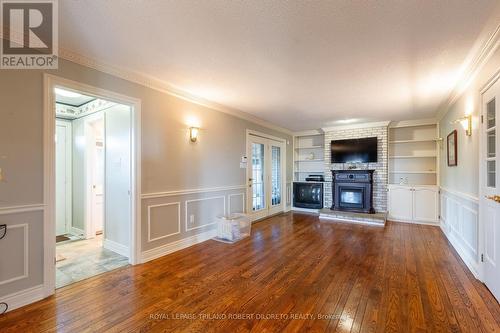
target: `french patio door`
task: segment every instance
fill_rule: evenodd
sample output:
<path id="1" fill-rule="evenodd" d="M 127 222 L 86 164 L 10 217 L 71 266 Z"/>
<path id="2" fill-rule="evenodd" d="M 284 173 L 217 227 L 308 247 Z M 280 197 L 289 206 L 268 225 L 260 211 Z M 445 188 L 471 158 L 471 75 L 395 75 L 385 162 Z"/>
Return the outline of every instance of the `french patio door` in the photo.
<path id="1" fill-rule="evenodd" d="M 499 302 L 500 300 L 500 157 L 500 137 L 499 132 L 500 128 L 499 124 L 500 116 L 500 81 L 496 81 L 482 96 L 481 156 L 480 181 L 481 186 L 480 211 L 480 215 L 483 228 L 484 250 L 483 256 L 484 268 L 484 282 Z"/>
<path id="2" fill-rule="evenodd" d="M 283 185 L 285 165 L 284 160 L 284 143 L 259 136 L 249 134 L 247 138 L 247 154 L 248 158 L 247 171 L 248 188 L 247 195 L 247 205 L 248 203 L 247 211 L 255 219 L 261 218 L 284 211 Z"/>

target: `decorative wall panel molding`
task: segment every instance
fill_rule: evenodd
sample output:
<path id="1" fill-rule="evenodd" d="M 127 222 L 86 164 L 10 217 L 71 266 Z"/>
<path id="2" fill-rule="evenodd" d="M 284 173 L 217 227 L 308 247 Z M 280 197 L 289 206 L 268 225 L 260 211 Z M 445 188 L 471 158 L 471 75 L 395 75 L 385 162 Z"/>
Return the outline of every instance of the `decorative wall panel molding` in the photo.
<path id="1" fill-rule="evenodd" d="M 15 245 L 22 249 L 23 253 L 22 272 L 21 274 L 16 276 L 12 276 L 0 281 L 0 285 L 1 285 L 27 278 L 29 275 L 29 224 L 17 224 L 13 225 L 7 225 L 7 233 L 4 239 L 0 240 L 0 253 L 10 253 L 7 251 L 16 251 L 18 254 L 18 248 L 14 248 L 8 245 Z M 2 258 L 0 258 L 0 267 L 2 268 L 3 274 L 8 274 L 12 267 L 9 267 L 8 263 L 2 262 Z M 13 239 L 15 236 L 15 232 L 12 231 L 19 228 L 22 228 L 22 239 Z M 2 275 L 0 273 L 0 278 Z"/>
<path id="2" fill-rule="evenodd" d="M 4 207 L 0 207 L 0 215 L 14 214 L 30 212 L 35 211 L 43 211 L 46 205 L 42 204 L 32 204 L 30 205 L 23 205 Z"/>
<path id="3" fill-rule="evenodd" d="M 171 236 L 176 235 L 181 233 L 181 202 L 172 202 L 170 203 L 159 204 L 153 205 L 148 205 L 147 225 L 148 229 L 148 242 L 150 242 L 166 238 Z M 170 233 L 153 237 L 152 236 L 152 223 L 167 223 L 169 220 L 152 221 L 152 210 L 156 209 L 160 209 L 163 207 L 175 206 L 173 205 L 177 206 L 177 211 L 176 209 L 177 217 L 171 221 L 177 220 L 177 231 Z"/>
<path id="4" fill-rule="evenodd" d="M 245 211 L 246 206 L 245 203 L 245 194 L 242 192 L 243 193 L 229 194 L 228 199 L 228 214 L 235 213 L 244 213 Z M 234 211 L 233 212 L 231 203 L 233 197 L 241 197 L 241 203 L 242 211 Z"/>
<path id="5" fill-rule="evenodd" d="M 214 196 L 216 197 L 211 197 L 195 199 L 185 201 L 185 223 L 186 231 L 189 231 L 198 229 L 212 225 L 216 224 L 216 215 L 224 215 L 226 212 L 226 196 Z M 207 207 L 199 208 L 205 211 L 199 212 L 197 220 L 207 222 L 205 223 L 193 226 L 193 224 L 189 222 L 190 216 L 195 214 L 189 214 L 189 207 L 195 203 L 198 203 L 206 201 L 214 201 L 217 200 L 221 200 L 222 206 L 222 210 L 219 209 L 218 213 L 214 214 L 210 214 L 215 212 L 208 211 Z M 214 205 L 210 205 L 210 208 L 215 207 Z"/>
<path id="6" fill-rule="evenodd" d="M 246 185 L 237 185 L 233 186 L 227 186 L 219 187 L 203 188 L 191 189 L 171 191 L 147 193 L 141 195 L 141 199 L 145 199 L 160 198 L 164 197 L 179 196 L 193 194 L 197 194 L 215 192 L 228 191 L 233 190 L 246 189 Z"/>

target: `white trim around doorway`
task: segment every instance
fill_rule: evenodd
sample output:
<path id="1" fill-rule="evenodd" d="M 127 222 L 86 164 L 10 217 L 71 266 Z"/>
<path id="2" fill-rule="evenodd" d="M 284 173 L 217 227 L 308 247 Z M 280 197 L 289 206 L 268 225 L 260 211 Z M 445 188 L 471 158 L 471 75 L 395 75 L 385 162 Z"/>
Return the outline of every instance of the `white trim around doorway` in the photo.
<path id="1" fill-rule="evenodd" d="M 129 262 L 134 265 L 140 263 L 141 245 L 140 223 L 141 219 L 141 106 L 141 100 L 117 93 L 45 73 L 43 78 L 44 82 L 43 130 L 44 182 L 44 222 L 44 271 L 43 280 L 44 298 L 54 294 L 55 290 L 55 146 L 54 142 L 55 132 L 55 108 L 54 87 L 61 87 L 118 103 L 130 106 L 132 111 L 132 177 L 131 199 L 132 203 L 131 232 Z"/>

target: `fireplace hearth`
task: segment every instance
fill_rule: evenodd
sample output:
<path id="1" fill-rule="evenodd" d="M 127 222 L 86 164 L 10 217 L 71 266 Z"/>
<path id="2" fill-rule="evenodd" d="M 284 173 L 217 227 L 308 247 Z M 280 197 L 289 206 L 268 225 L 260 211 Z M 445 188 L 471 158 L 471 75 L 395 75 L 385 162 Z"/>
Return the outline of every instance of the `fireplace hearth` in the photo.
<path id="1" fill-rule="evenodd" d="M 333 201 L 331 210 L 356 212 L 373 214 L 375 211 L 373 207 L 373 178 L 374 170 L 332 170 L 333 181 L 332 182 L 332 187 Z"/>

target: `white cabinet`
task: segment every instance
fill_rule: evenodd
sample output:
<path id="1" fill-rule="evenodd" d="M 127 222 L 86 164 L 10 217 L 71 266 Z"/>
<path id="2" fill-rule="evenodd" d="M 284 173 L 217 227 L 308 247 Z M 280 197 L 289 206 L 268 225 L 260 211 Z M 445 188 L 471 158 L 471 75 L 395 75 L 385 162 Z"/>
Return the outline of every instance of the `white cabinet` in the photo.
<path id="1" fill-rule="evenodd" d="M 437 224 L 439 221 L 439 217 L 438 213 L 439 209 L 439 191 L 437 186 L 416 186 L 394 185 L 389 185 L 388 205 L 389 213 L 389 219 L 397 221 L 420 223 L 426 223 Z"/>
<path id="2" fill-rule="evenodd" d="M 438 211 L 439 191 L 436 187 L 413 187 L 413 219 L 418 222 L 438 223 L 439 219 Z"/>
<path id="3" fill-rule="evenodd" d="M 413 192 L 406 186 L 391 186 L 389 189 L 389 216 L 396 220 L 401 220 L 408 221 L 413 219 L 412 213 L 413 209 Z"/>

